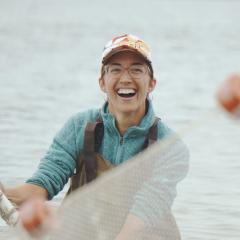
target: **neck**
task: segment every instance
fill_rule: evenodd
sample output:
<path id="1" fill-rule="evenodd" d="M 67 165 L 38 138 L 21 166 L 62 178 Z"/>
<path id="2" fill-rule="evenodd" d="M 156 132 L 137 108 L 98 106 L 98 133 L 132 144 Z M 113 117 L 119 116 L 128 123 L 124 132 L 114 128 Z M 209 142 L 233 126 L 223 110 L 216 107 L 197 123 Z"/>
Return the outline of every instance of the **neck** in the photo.
<path id="1" fill-rule="evenodd" d="M 115 116 L 116 120 L 116 124 L 121 136 L 123 136 L 127 129 L 133 126 L 137 126 L 141 121 L 142 117 L 140 118 L 139 116 L 137 119 L 135 114 L 116 114 Z"/>
<path id="2" fill-rule="evenodd" d="M 109 106 L 109 112 L 114 115 L 114 116 L 116 120 L 116 125 L 118 129 L 121 136 L 123 136 L 127 129 L 133 126 L 135 126 L 139 125 L 142 119 L 145 115 L 146 111 L 146 103 L 143 108 L 140 110 L 136 112 L 130 112 L 132 113 L 126 112 L 117 112 Z"/>

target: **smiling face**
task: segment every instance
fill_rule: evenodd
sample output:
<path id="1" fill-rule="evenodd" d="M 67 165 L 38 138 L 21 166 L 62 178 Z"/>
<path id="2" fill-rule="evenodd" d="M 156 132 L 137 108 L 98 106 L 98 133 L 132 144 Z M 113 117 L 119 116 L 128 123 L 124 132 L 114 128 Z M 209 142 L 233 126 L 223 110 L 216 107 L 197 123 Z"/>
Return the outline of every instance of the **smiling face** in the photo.
<path id="1" fill-rule="evenodd" d="M 104 68 L 104 73 L 99 82 L 100 88 L 106 93 L 109 106 L 109 110 L 113 115 L 120 114 L 134 114 L 138 117 L 143 117 L 145 114 L 146 107 L 145 105 L 146 99 L 149 93 L 154 89 L 156 84 L 156 80 L 150 77 L 150 72 L 148 66 L 143 58 L 135 53 L 128 51 L 123 51 L 125 52 L 120 52 L 112 56 L 109 60 L 107 64 Z"/>

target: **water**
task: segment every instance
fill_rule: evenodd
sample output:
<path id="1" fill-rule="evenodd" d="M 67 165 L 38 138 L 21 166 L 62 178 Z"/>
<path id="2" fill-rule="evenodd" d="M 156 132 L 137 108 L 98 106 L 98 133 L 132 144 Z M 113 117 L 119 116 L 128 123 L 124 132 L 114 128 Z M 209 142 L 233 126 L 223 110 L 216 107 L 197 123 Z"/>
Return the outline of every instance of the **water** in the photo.
<path id="1" fill-rule="evenodd" d="M 188 177 L 179 185 L 177 198 L 173 208 L 184 239 L 239 239 L 240 196 L 239 187 L 240 152 L 239 148 L 240 136 L 240 124 L 230 119 L 222 112 L 217 110 L 214 95 L 217 87 L 224 78 L 232 72 L 239 71 L 240 41 L 240 1 L 184 1 L 180 3 L 175 1 L 156 1 L 152 0 L 144 2 L 136 1 L 87 1 L 67 0 L 59 1 L 1 0 L 0 5 L 0 166 L 0 180 L 7 185 L 19 185 L 34 172 L 40 159 L 46 151 L 55 133 L 72 114 L 93 107 L 99 107 L 104 101 L 104 95 L 100 92 L 98 84 L 100 56 L 104 44 L 114 35 L 129 32 L 142 37 L 150 44 L 153 51 L 153 64 L 158 83 L 152 97 L 156 113 L 173 128 L 182 134 L 191 151 L 191 167 Z M 7 227 L 0 221 L 0 238 L 5 239 L 7 235 Z M 58 203 L 64 194 L 60 194 L 54 201 Z"/>

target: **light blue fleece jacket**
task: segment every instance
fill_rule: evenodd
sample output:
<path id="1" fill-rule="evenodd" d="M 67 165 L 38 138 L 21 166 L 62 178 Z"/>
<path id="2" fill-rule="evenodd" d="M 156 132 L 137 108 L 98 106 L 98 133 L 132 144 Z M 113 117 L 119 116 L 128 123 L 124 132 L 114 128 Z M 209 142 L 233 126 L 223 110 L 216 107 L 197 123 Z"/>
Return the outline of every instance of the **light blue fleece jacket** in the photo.
<path id="1" fill-rule="evenodd" d="M 106 160 L 110 161 L 114 165 L 118 165 L 126 161 L 141 151 L 143 147 L 147 134 L 155 119 L 155 115 L 153 109 L 151 101 L 148 100 L 148 111 L 138 126 L 130 127 L 126 132 L 123 137 L 121 137 L 115 123 L 115 119 L 113 115 L 108 112 L 108 103 L 105 103 L 102 109 L 93 109 L 79 113 L 70 118 L 56 135 L 48 151 L 41 161 L 37 170 L 31 178 L 25 182 L 37 185 L 45 188 L 48 192 L 48 198 L 51 199 L 60 191 L 61 191 L 68 180 L 73 174 L 76 166 L 76 163 L 83 148 L 84 131 L 88 122 L 95 122 L 100 116 L 104 124 L 104 134 L 101 146 L 98 153 Z M 152 213 L 154 208 L 149 205 L 149 211 L 147 211 L 148 200 L 144 197 L 148 190 L 148 199 L 155 198 L 160 198 L 167 206 L 171 207 L 173 201 L 176 195 L 176 186 L 177 182 L 184 178 L 187 172 L 188 166 L 188 151 L 180 139 L 178 145 L 180 144 L 184 153 L 181 162 L 173 157 L 172 160 L 166 159 L 175 172 L 175 176 L 168 176 L 172 178 L 166 181 L 167 176 L 167 172 L 164 173 L 162 178 L 159 174 L 156 178 L 159 186 L 154 179 L 154 186 L 149 185 L 146 190 L 144 190 L 135 197 L 135 203 L 131 212 L 149 222 L 155 222 L 154 218 L 158 218 L 160 214 Z M 158 124 L 158 139 L 159 141 L 174 134 L 161 120 Z M 163 185 L 163 179 L 165 182 Z M 155 193 L 157 190 L 158 194 Z"/>

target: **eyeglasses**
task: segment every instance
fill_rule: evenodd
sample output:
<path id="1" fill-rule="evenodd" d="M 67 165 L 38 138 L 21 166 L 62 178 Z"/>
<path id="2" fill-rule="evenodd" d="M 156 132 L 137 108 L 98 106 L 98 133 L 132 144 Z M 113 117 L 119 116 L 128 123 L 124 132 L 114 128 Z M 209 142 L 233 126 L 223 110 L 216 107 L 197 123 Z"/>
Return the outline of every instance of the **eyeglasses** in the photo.
<path id="1" fill-rule="evenodd" d="M 110 77 L 114 78 L 118 78 L 122 76 L 125 71 L 128 71 L 129 75 L 134 79 L 141 78 L 147 73 L 148 68 L 146 65 L 134 64 L 127 68 L 125 68 L 121 65 L 117 65 L 111 64 L 113 65 L 107 65 L 106 68 L 106 72 Z"/>

